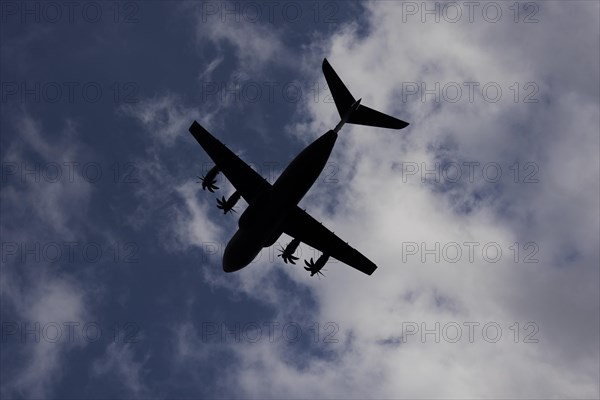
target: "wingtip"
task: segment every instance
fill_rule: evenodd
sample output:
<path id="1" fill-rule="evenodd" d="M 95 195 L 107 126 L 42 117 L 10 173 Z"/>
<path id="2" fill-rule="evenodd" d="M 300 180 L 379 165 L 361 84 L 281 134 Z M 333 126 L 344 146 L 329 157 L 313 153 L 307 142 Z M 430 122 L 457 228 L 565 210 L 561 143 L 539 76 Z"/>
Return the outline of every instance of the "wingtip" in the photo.
<path id="1" fill-rule="evenodd" d="M 190 132 L 192 132 L 192 130 L 198 129 L 199 126 L 200 128 L 200 124 L 195 120 L 194 120 L 189 129 Z"/>
<path id="2" fill-rule="evenodd" d="M 365 273 L 369 276 L 370 276 L 376 271 L 378 267 L 375 265 L 373 265 L 371 270 Z"/>
<path id="3" fill-rule="evenodd" d="M 400 120 L 401 123 L 400 123 L 398 128 L 395 129 L 401 130 L 399 129 L 403 129 L 409 126 L 411 124 L 405 121 Z"/>

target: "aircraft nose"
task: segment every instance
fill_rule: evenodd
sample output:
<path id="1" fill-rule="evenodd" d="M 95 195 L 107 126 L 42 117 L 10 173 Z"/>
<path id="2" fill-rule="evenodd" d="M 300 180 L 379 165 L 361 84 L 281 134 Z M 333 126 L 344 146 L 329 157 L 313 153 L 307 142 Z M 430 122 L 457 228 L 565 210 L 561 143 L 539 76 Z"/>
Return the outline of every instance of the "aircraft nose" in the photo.
<path id="1" fill-rule="evenodd" d="M 229 273 L 237 271 L 243 268 L 245 265 L 239 256 L 239 252 L 236 252 L 234 248 L 233 251 L 228 244 L 225 250 L 223 257 L 223 268 L 224 272 Z"/>
<path id="2" fill-rule="evenodd" d="M 229 242 L 225 249 L 223 257 L 223 270 L 228 273 L 237 271 L 248 265 L 256 256 L 260 251 L 262 247 L 259 243 L 255 243 L 253 235 L 248 235 L 239 229 Z"/>
<path id="3" fill-rule="evenodd" d="M 227 273 L 229 273 L 237 271 L 243 268 L 243 264 L 242 264 L 237 260 L 233 259 L 230 257 L 228 258 L 224 257 L 223 260 L 223 271 Z"/>

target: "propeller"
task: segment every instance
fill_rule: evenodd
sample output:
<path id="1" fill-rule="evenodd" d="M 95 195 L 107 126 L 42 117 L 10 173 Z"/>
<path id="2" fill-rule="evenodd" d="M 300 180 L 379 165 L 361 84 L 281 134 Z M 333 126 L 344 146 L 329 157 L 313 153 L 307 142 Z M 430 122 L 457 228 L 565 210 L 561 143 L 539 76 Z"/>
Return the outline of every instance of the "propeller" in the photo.
<path id="1" fill-rule="evenodd" d="M 281 257 L 285 264 L 289 262 L 294 265 L 297 264 L 294 262 L 300 258 L 298 257 L 293 256 L 293 251 L 290 255 L 282 246 L 279 250 L 281 254 L 278 255 L 278 257 Z"/>
<path id="2" fill-rule="evenodd" d="M 202 182 L 202 187 L 204 191 L 208 188 L 209 191 L 213 193 L 215 189 L 219 189 L 220 188 L 214 184 L 218 181 L 214 178 L 210 179 L 207 178 L 209 177 L 203 177 L 197 176 L 200 180 L 196 182 L 198 183 Z"/>
<path id="3" fill-rule="evenodd" d="M 314 261 L 312 257 L 311 256 L 310 262 L 306 260 L 304 260 L 306 267 L 303 268 L 311 273 L 311 277 L 312 276 L 316 274 L 319 278 L 320 279 L 319 275 L 325 276 L 323 272 L 322 271 L 322 265 L 320 269 Z"/>
<path id="4" fill-rule="evenodd" d="M 215 189 L 220 189 L 214 184 L 217 182 L 216 178 L 219 173 L 219 168 L 215 165 L 214 167 L 210 169 L 208 173 L 203 177 L 197 176 L 201 180 L 196 183 L 198 183 L 202 182 L 202 186 L 203 190 L 207 190 L 207 187 L 210 192 L 214 192 Z"/>
<path id="5" fill-rule="evenodd" d="M 217 199 L 217 208 L 224 210 L 224 214 L 228 214 L 226 213 L 230 211 L 237 213 L 237 212 L 233 207 L 233 205 L 229 204 L 228 199 L 227 201 L 223 195 L 221 199 Z"/>

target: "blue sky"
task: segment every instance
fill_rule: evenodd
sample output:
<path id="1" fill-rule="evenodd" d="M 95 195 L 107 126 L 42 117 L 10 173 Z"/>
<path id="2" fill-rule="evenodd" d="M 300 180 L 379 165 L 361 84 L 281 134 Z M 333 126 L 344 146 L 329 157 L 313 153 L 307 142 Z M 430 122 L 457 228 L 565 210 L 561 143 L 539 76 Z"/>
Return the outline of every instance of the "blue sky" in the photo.
<path id="1" fill-rule="evenodd" d="M 599 119 L 599 5 L 594 2 L 477 3 L 367 2 L 27 2 L 5 1 L 0 11 L 1 179 L 1 393 L 3 398 L 485 398 L 599 397 Z M 202 191 L 196 179 L 213 165 L 187 130 L 194 118 L 272 181 L 301 149 L 340 120 L 320 70 L 324 56 L 362 103 L 412 123 L 400 132 L 345 125 L 325 171 L 300 205 L 380 266 L 370 278 L 337 262 L 329 262 L 325 279 L 310 278 L 301 267 L 283 264 L 276 254 L 291 239 L 284 236 L 248 267 L 234 274 L 222 273 L 221 253 L 237 227 L 237 215 L 221 215 L 213 194 Z M 221 177 L 219 196 L 232 194 L 233 188 Z M 303 259 L 316 256 L 311 248 L 300 246 Z"/>

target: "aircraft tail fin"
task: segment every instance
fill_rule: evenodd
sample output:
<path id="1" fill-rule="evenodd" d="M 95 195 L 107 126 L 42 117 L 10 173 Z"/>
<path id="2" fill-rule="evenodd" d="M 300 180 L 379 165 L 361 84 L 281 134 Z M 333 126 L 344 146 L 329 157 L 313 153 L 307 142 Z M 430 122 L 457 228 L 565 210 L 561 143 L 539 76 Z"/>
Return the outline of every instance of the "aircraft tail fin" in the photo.
<path id="1" fill-rule="evenodd" d="M 356 110 L 352 112 L 345 122 L 355 124 L 395 129 L 401 129 L 409 125 L 408 123 L 360 104 Z M 341 118 L 345 120 L 347 112 L 356 101 L 337 74 L 326 59 L 324 59 L 322 67 L 328 86 L 331 92 L 336 106 Z"/>

